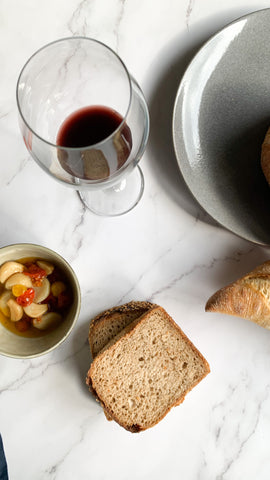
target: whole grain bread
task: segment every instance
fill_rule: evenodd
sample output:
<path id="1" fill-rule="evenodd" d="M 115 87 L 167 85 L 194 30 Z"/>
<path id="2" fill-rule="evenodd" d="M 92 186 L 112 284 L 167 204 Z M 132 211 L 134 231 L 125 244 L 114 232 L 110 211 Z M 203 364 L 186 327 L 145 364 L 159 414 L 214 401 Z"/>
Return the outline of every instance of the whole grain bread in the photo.
<path id="1" fill-rule="evenodd" d="M 104 311 L 98 315 L 91 321 L 89 331 L 89 342 L 92 355 L 93 358 L 99 353 L 110 340 L 129 324 L 155 306 L 153 303 L 142 301 L 132 301 L 123 305 L 117 306 L 108 310 Z"/>
<path id="2" fill-rule="evenodd" d="M 154 307 L 155 305 L 149 302 L 143 301 L 132 301 L 125 304 L 114 307 L 99 314 L 91 321 L 89 331 L 89 341 L 92 357 L 93 358 L 105 347 L 106 347 L 109 341 L 116 336 L 128 325 L 147 311 Z M 112 420 L 109 414 L 104 410 L 107 420 Z"/>
<path id="3" fill-rule="evenodd" d="M 267 261 L 236 281 L 220 289 L 210 297 L 206 304 L 205 310 L 208 312 L 215 312 L 237 316 L 250 320 L 265 328 L 270 329 L 270 261 Z"/>
<path id="4" fill-rule="evenodd" d="M 126 429 L 132 432 L 137 432 L 152 427 L 164 417 L 172 407 L 180 404 L 184 399 L 186 394 L 210 372 L 208 363 L 179 327 L 162 307 L 155 307 L 131 323 L 108 343 L 94 360 L 88 372 L 86 383 L 93 389 L 104 409 L 113 419 Z"/>

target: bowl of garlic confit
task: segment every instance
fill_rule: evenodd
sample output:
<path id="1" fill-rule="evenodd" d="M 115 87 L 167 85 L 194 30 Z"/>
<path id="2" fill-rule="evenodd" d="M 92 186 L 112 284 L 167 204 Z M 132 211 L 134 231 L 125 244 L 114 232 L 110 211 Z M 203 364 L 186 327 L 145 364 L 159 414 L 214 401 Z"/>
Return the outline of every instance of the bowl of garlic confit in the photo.
<path id="1" fill-rule="evenodd" d="M 33 244 L 15 244 L 0 248 L 0 354 L 16 358 L 30 358 L 42 355 L 51 351 L 61 344 L 68 336 L 74 327 L 79 315 L 81 302 L 80 287 L 74 271 L 65 259 L 55 252 L 45 247 Z"/>

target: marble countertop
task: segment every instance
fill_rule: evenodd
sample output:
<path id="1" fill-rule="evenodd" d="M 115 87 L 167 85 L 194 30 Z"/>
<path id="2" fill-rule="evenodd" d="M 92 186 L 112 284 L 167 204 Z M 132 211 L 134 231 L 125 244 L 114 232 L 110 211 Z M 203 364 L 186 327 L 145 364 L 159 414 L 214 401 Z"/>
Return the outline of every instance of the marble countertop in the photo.
<path id="1" fill-rule="evenodd" d="M 242 275 L 269 258 L 269 250 L 245 241 L 216 224 L 199 206 L 188 191 L 178 169 L 172 145 L 171 128 L 172 109 L 178 85 L 188 62 L 204 41 L 228 23 L 241 15 L 270 6 L 268 1 L 234 0 L 219 2 L 212 0 L 139 0 L 58 0 L 36 1 L 2 0 L 0 7 L 0 56 L 2 65 L 0 104 L 1 167 L 0 184 L 1 246 L 21 242 L 38 243 L 57 251 L 69 261 L 77 274 L 82 289 L 82 309 L 76 328 L 64 343 L 49 355 L 29 360 L 17 360 L 0 356 L 0 424 L 11 480 L 160 480 L 164 478 L 171 480 L 268 480 L 270 468 L 269 446 L 270 442 L 270 332 L 248 321 L 223 315 L 205 314 L 205 301 L 219 287 Z M 123 216 L 115 218 L 98 217 L 84 209 L 76 192 L 54 181 L 36 165 L 25 148 L 18 128 L 15 92 L 17 77 L 24 63 L 33 52 L 50 41 L 70 35 L 81 35 L 97 38 L 117 51 L 144 91 L 150 112 L 151 130 L 147 149 L 141 162 L 146 184 L 143 198 L 135 209 Z M 91 361 L 87 338 L 89 319 L 102 310 L 131 300 L 149 299 L 165 307 L 210 363 L 211 374 L 189 393 L 182 405 L 174 409 L 155 427 L 139 434 L 132 434 L 106 419 L 98 403 L 92 398 L 85 384 L 85 376 Z"/>

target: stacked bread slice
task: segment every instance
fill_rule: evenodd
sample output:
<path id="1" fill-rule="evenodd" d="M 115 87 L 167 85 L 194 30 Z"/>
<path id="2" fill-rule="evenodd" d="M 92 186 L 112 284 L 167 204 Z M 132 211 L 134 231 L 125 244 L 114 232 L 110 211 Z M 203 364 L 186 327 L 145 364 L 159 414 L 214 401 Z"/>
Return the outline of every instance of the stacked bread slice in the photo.
<path id="1" fill-rule="evenodd" d="M 162 307 L 146 302 L 130 302 L 130 303 L 105 312 L 94 319 L 91 323 L 89 334 L 89 339 L 93 357 L 93 361 L 88 372 L 86 382 L 89 388 L 100 402 L 107 417 L 113 419 L 126 429 L 132 432 L 137 432 L 152 427 L 162 419 L 172 407 L 180 404 L 191 389 L 211 371 L 207 362 L 179 327 Z"/>
<path id="2" fill-rule="evenodd" d="M 88 339 L 89 339 L 90 348 L 93 359 L 109 342 L 111 340 L 133 321 L 135 320 L 155 306 L 154 303 L 142 301 L 132 301 L 126 304 L 114 307 L 99 314 L 90 323 L 89 335 Z M 110 421 L 112 419 L 108 412 L 104 409 L 105 416 Z M 89 382 L 87 377 L 87 383 L 91 392 L 95 394 Z"/>
<path id="3" fill-rule="evenodd" d="M 155 306 L 154 303 L 142 301 L 131 301 L 129 303 L 115 307 L 103 312 L 95 317 L 90 323 L 89 336 L 89 343 L 93 359 L 108 343 L 113 338 L 125 328 L 129 324 Z"/>

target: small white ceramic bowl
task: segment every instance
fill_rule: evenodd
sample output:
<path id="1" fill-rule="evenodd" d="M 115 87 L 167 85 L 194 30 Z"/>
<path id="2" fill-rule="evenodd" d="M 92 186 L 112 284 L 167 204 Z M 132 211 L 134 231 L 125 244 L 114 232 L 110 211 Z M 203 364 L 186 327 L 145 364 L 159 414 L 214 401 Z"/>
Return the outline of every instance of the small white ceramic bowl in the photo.
<path id="1" fill-rule="evenodd" d="M 74 327 L 79 315 L 81 303 L 80 287 L 76 276 L 73 270 L 67 262 L 57 253 L 45 247 L 33 244 L 15 244 L 0 248 L 0 266 L 4 263 L 11 260 L 18 260 L 31 257 L 41 258 L 50 262 L 57 266 L 63 271 L 71 286 L 73 293 L 73 302 L 64 321 L 54 330 L 43 336 L 34 338 L 29 338 L 17 335 L 8 330 L 0 322 L 0 354 L 15 358 L 32 358 L 42 355 L 51 351 L 61 344 L 68 336 Z"/>

